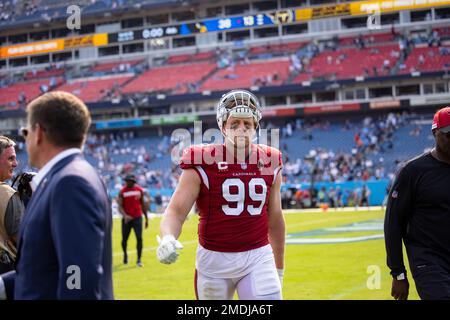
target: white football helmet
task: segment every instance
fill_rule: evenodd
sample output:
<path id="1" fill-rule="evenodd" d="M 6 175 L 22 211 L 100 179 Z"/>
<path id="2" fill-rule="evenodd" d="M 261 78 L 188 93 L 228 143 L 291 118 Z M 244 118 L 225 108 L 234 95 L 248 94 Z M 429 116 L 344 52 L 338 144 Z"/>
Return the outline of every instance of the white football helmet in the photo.
<path id="1" fill-rule="evenodd" d="M 250 92 L 246 90 L 233 90 L 223 95 L 220 100 L 217 106 L 217 113 L 216 117 L 219 128 L 222 132 L 223 123 L 226 122 L 231 115 L 238 118 L 247 118 L 252 117 L 256 123 L 256 129 L 260 128 L 259 127 L 259 122 L 262 117 L 262 108 L 256 96 Z"/>

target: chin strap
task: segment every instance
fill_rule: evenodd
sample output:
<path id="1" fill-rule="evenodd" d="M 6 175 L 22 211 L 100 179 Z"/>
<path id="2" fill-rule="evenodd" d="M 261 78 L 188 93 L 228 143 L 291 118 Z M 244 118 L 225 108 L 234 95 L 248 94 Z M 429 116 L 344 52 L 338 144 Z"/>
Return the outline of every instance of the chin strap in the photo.
<path id="1" fill-rule="evenodd" d="M 258 123 L 257 133 L 253 139 L 252 142 L 257 143 L 259 142 L 259 139 L 261 135 L 261 130 L 259 125 Z"/>

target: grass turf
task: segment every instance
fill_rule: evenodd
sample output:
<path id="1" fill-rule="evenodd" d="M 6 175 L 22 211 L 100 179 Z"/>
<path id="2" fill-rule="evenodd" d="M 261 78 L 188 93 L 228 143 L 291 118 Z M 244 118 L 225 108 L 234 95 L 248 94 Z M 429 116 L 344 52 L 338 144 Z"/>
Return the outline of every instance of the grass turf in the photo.
<path id="1" fill-rule="evenodd" d="M 317 300 L 344 299 L 359 300 L 390 299 L 391 279 L 386 263 L 384 239 L 377 239 L 357 242 L 326 244 L 288 244 L 286 248 L 283 293 L 284 299 L 296 300 L 311 299 Z M 148 229 L 144 231 L 144 244 L 143 259 L 144 267 L 140 268 L 136 266 L 135 238 L 133 232 L 128 242 L 129 261 L 127 265 L 123 265 L 121 243 L 120 220 L 114 219 L 113 239 L 114 289 L 116 299 L 165 299 L 169 300 L 188 299 L 195 299 L 194 284 L 195 255 L 197 244 L 197 230 L 198 216 L 192 216 L 185 222 L 180 240 L 184 246 L 177 262 L 172 265 L 164 265 L 158 262 L 155 251 L 157 246 L 156 237 L 159 227 L 160 218 L 156 217 L 150 221 Z M 339 227 L 357 222 L 374 221 L 382 222 L 385 213 L 379 210 L 359 211 L 350 210 L 345 212 L 302 212 L 285 214 L 287 233 L 290 234 L 327 228 Z M 381 231 L 360 231 L 308 236 L 306 238 L 337 238 L 381 234 Z M 380 270 L 380 288 L 369 289 L 367 285 L 370 267 Z M 412 280 L 410 276 L 410 299 L 419 299 Z"/>

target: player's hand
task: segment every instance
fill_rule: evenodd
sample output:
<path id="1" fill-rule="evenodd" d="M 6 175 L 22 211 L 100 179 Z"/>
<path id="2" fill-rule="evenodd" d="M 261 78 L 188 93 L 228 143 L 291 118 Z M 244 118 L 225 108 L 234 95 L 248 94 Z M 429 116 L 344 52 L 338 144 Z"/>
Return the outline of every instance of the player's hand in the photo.
<path id="1" fill-rule="evenodd" d="M 146 219 L 145 222 L 145 229 L 149 228 L 148 227 L 148 219 Z"/>
<path id="2" fill-rule="evenodd" d="M 131 216 L 124 214 L 124 221 L 126 224 L 130 222 L 133 218 Z"/>
<path id="3" fill-rule="evenodd" d="M 162 240 L 158 235 L 157 240 L 159 244 L 157 251 L 157 257 L 160 262 L 166 264 L 170 264 L 174 263 L 177 259 L 179 255 L 176 249 L 182 249 L 183 247 L 181 243 L 172 235 L 165 235 Z"/>
<path id="4" fill-rule="evenodd" d="M 407 300 L 409 292 L 409 283 L 407 278 L 403 279 L 405 280 L 401 280 L 393 279 L 392 284 L 391 296 L 396 300 Z"/>

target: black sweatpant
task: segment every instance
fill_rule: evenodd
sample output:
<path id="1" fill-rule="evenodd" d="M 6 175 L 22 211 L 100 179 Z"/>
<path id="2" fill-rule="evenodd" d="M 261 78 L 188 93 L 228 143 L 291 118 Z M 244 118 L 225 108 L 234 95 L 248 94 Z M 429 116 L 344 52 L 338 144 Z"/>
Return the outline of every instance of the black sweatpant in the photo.
<path id="1" fill-rule="evenodd" d="M 418 267 L 413 272 L 413 276 L 416 286 L 417 291 L 419 295 L 422 300 L 450 300 L 450 273 L 441 266 L 437 264 L 425 264 Z"/>
<path id="2" fill-rule="evenodd" d="M 137 256 L 139 261 L 141 258 L 143 242 L 142 241 L 142 216 L 140 217 L 132 220 L 127 223 L 126 224 L 123 218 L 122 221 L 122 247 L 125 257 L 127 254 L 127 242 L 132 229 L 134 230 L 136 236 L 137 244 Z"/>

